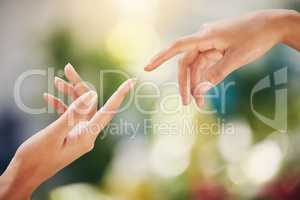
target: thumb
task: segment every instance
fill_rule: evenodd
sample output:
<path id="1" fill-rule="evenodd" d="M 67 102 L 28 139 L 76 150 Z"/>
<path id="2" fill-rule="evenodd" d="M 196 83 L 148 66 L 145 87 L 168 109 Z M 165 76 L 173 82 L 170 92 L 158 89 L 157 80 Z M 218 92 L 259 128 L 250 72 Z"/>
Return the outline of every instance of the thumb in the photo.
<path id="1" fill-rule="evenodd" d="M 204 94 L 210 90 L 211 88 L 215 86 L 222 81 L 232 72 L 237 68 L 237 62 L 236 62 L 234 57 L 230 52 L 226 52 L 221 60 L 220 60 L 214 65 L 208 68 L 204 73 L 203 82 L 199 83 L 195 89 L 195 93 L 198 94 Z"/>

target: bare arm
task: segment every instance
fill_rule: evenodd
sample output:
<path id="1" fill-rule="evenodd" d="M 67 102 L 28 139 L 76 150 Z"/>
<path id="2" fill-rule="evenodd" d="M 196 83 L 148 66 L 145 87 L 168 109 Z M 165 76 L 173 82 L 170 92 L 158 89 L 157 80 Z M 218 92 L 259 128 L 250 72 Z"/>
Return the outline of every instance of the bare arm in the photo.
<path id="1" fill-rule="evenodd" d="M 298 12 L 294 11 L 295 12 L 292 12 L 283 19 L 283 23 L 286 23 L 286 33 L 283 39 L 283 43 L 299 51 L 300 51 L 300 15 Z"/>
<path id="2" fill-rule="evenodd" d="M 261 10 L 263 11 L 252 12 L 236 18 L 218 21 L 204 25 L 199 32 L 179 39 L 172 44 L 153 58 L 145 68 L 146 71 L 152 71 L 168 60 L 179 54 L 183 54 L 179 62 L 178 79 L 180 92 L 184 106 L 190 103 L 190 96 L 193 96 L 200 108 L 203 104 L 203 96 L 211 87 L 215 86 L 235 70 L 254 61 L 262 56 L 278 43 L 283 43 L 300 51 L 300 15 L 298 12 L 289 10 Z"/>
<path id="3" fill-rule="evenodd" d="M 97 96 L 96 92 L 90 90 L 81 80 L 79 76 L 71 65 L 67 65 L 65 72 L 69 82 L 56 78 L 55 85 L 57 89 L 72 97 L 75 101 L 68 107 L 59 99 L 49 94 L 44 95 L 45 101 L 54 107 L 61 116 L 53 123 L 30 138 L 19 147 L 13 159 L 4 173 L 0 177 L 0 200 L 26 200 L 30 199 L 32 192 L 41 184 L 78 158 L 92 150 L 96 139 L 101 130 L 106 126 L 117 112 L 119 107 L 126 96 L 135 84 L 135 80 L 130 79 L 123 83 L 105 104 L 101 110 L 97 111 Z M 78 126 L 83 120 L 85 123 Z"/>

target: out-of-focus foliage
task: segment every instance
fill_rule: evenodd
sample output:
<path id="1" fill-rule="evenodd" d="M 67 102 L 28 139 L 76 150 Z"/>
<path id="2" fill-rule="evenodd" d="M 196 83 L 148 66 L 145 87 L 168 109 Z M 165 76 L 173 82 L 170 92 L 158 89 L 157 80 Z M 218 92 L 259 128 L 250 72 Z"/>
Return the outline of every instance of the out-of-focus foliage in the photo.
<path id="1" fill-rule="evenodd" d="M 83 199 L 88 200 L 108 200 L 112 199 L 108 197 L 103 195 L 93 186 L 86 184 L 71 184 L 73 185 L 65 186 L 55 190 L 51 193 L 50 200 L 79 200 Z"/>
<path id="2" fill-rule="evenodd" d="M 18 50 L 25 40 L 25 52 L 30 50 L 26 45 L 42 40 L 42 49 L 38 49 L 32 57 L 35 61 L 40 55 L 44 55 L 43 66 L 55 67 L 55 75 L 63 78 L 63 68 L 69 62 L 76 68 L 84 79 L 93 85 L 99 94 L 99 107 L 108 99 L 122 81 L 127 78 L 120 74 L 106 73 L 102 79 L 99 73 L 104 70 L 118 70 L 140 79 L 137 88 L 147 79 L 158 85 L 159 95 L 154 95 L 155 87 L 134 91 L 135 98 L 144 95 L 148 98 L 138 98 L 139 102 L 134 102 L 126 111 L 119 114 L 113 121 L 118 125 L 110 128 L 124 128 L 126 123 L 133 125 L 132 129 L 117 130 L 116 135 L 108 134 L 103 131 L 96 143 L 94 150 L 73 163 L 39 188 L 32 199 L 46 199 L 47 194 L 50 200 L 75 200 L 79 199 L 130 200 L 182 200 L 186 199 L 197 200 L 263 200 L 295 200 L 299 200 L 300 148 L 299 123 L 300 119 L 299 64 L 300 53 L 282 45 L 278 45 L 262 58 L 235 72 L 224 81 L 224 85 L 234 83 L 222 97 L 209 99 L 205 111 L 217 110 L 214 114 L 208 114 L 200 111 L 193 105 L 186 107 L 181 106 L 177 87 L 164 87 L 160 84 L 169 82 L 177 83 L 176 58 L 154 72 L 148 73 L 143 72 L 143 66 L 154 53 L 168 44 L 174 39 L 197 31 L 204 22 L 240 15 L 251 10 L 270 8 L 287 8 L 300 10 L 299 2 L 295 0 L 258 0 L 244 1 L 232 0 L 224 1 L 202 0 L 117 0 L 61 1 L 49 0 L 44 3 L 10 0 L 0 5 L 7 5 L 1 12 L 1 33 L 8 30 L 9 36 L 18 36 L 31 27 L 31 22 L 37 21 L 39 25 L 32 25 L 39 30 L 43 18 L 50 16 L 51 20 L 47 21 L 46 29 L 23 38 L 3 40 L 0 50 L 8 51 L 15 44 Z M 272 86 L 256 94 L 253 100 L 254 107 L 261 115 L 273 119 L 275 112 L 275 92 L 279 89 L 287 89 L 287 132 L 282 134 L 259 119 L 252 110 L 250 98 L 252 89 L 258 82 L 269 76 Z M 17 117 L 10 117 L 8 121 L 3 119 L 2 130 L 17 135 L 23 131 L 7 128 L 19 123 Z M 288 82 L 278 86 L 274 85 L 274 72 L 286 69 Z M 41 121 L 29 122 L 30 126 L 26 127 L 33 133 L 37 131 L 36 122 L 41 126 Z M 0 60 L 1 66 L 11 66 L 10 55 Z M 19 57 L 17 52 L 15 58 L 23 64 L 30 56 Z M 135 103 L 146 110 L 157 110 L 152 113 L 141 112 Z M 14 16 L 2 25 L 5 15 Z M 0 147 L 1 155 L 6 155 L 7 150 Z M 34 85 L 30 85 L 30 89 L 35 90 L 41 89 Z M 26 16 L 33 13 L 26 21 L 19 16 Z M 14 8 L 15 13 L 9 13 L 9 8 Z M 169 95 L 174 95 L 172 99 L 164 99 Z M 33 94 L 32 99 L 36 100 L 40 98 Z M 6 82 L 12 77 L 2 77 Z M 217 88 L 222 91 L 222 82 Z M 36 17 L 38 10 L 42 18 Z M 16 76 L 26 70 L 21 69 Z M 7 117 L 7 109 L 2 116 Z M 169 113 L 162 111 L 163 106 Z M 19 62 L 14 66 L 22 66 Z M 34 5 L 39 5 L 40 11 Z M 29 96 L 33 92 L 27 91 Z M 5 157 L 5 162 L 10 159 Z"/>
<path id="3" fill-rule="evenodd" d="M 246 67 L 228 78 L 224 83 L 234 81 L 237 85 L 226 93 L 226 112 L 222 113 L 219 99 L 212 101 L 212 107 L 208 106 L 207 109 L 215 108 L 219 111 L 217 115 L 198 114 L 193 106 L 183 110 L 183 113 L 169 114 L 160 113 L 146 116 L 153 119 L 152 123 L 173 123 L 180 126 L 173 130 L 174 135 L 165 135 L 161 129 L 152 129 L 152 136 L 135 138 L 128 141 L 116 143 L 111 137 L 97 142 L 95 150 L 70 166 L 67 171 L 71 173 L 70 180 L 79 180 L 97 184 L 93 187 L 89 185 L 71 185 L 54 190 L 50 196 L 52 200 L 73 198 L 73 194 L 79 199 L 168 199 L 172 200 L 195 199 L 217 200 L 275 198 L 278 185 L 271 185 L 265 190 L 263 186 L 276 178 L 282 172 L 293 169 L 297 175 L 299 169 L 294 164 L 298 162 L 295 153 L 289 151 L 299 145 L 290 143 L 298 127 L 299 115 L 299 105 L 295 99 L 299 99 L 299 95 L 293 81 L 283 86 L 289 88 L 288 118 L 289 136 L 284 133 L 275 133 L 273 129 L 256 118 L 251 110 L 249 95 L 253 87 L 259 80 L 288 65 L 288 74 L 289 80 L 297 80 L 298 72 L 294 70 L 298 64 L 287 59 L 292 50 L 282 46 L 278 46 L 264 58 Z M 93 70 L 99 69 L 119 69 L 114 66 L 122 66 L 121 62 L 103 50 L 92 49 L 79 52 L 78 48 L 67 31 L 61 31 L 53 35 L 50 41 L 50 54 L 54 65 L 61 66 L 70 60 L 88 80 L 96 84 L 98 76 L 94 76 Z M 255 99 L 255 107 L 262 113 L 270 118 L 274 115 L 275 97 L 273 92 L 276 88 L 271 88 L 262 94 L 258 94 Z M 104 95 L 106 99 L 121 81 L 118 77 L 110 77 Z M 220 134 L 225 130 L 230 129 L 229 125 L 233 125 L 236 134 L 232 135 Z M 207 123 L 217 127 L 213 131 L 203 128 Z M 180 135 L 181 131 L 193 134 L 190 135 Z M 169 101 L 167 105 L 173 105 L 174 101 Z M 193 130 L 188 129 L 195 126 L 197 127 Z M 271 168 L 265 168 L 269 163 Z M 66 52 L 60 50 L 65 47 Z M 192 123 L 187 124 L 187 120 Z"/>

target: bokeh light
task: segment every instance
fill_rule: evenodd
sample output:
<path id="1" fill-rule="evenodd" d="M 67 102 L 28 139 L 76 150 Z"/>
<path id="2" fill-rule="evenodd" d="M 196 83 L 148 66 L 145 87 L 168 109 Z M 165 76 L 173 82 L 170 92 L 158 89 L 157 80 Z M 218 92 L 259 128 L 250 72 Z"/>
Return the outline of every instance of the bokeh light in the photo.
<path id="1" fill-rule="evenodd" d="M 248 151 L 248 150 L 251 146 L 252 142 L 252 132 L 249 126 L 245 121 L 239 120 L 240 121 L 236 121 L 228 122 L 233 124 L 234 129 L 234 133 L 229 134 L 227 133 L 221 134 L 219 137 L 218 144 L 219 150 L 224 159 L 229 162 L 236 162 L 241 160 L 245 155 Z"/>
<path id="2" fill-rule="evenodd" d="M 281 150 L 278 144 L 274 143 L 276 142 L 265 140 L 267 141 L 265 141 L 254 146 L 250 151 L 249 156 L 244 164 L 244 171 L 246 175 L 249 179 L 251 181 L 255 184 L 261 184 L 266 182 L 270 180 L 277 174 L 280 168 L 283 157 Z"/>
<path id="3" fill-rule="evenodd" d="M 145 60 L 149 60 L 149 53 L 154 51 L 158 48 L 160 44 L 160 40 L 158 35 L 153 26 L 144 22 L 138 20 L 132 21 L 128 21 L 124 20 L 115 26 L 108 35 L 106 42 L 106 46 L 110 53 L 119 59 L 124 60 L 129 63 L 128 70 L 135 72 L 139 69 L 142 69 L 143 67 L 137 65 L 145 64 Z"/>

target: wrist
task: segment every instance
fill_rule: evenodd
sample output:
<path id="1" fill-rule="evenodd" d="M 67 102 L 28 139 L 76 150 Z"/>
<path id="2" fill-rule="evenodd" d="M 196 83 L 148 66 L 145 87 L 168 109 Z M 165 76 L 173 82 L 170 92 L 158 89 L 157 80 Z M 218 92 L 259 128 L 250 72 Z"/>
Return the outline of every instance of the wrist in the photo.
<path id="1" fill-rule="evenodd" d="M 20 163 L 18 163 L 14 158 L 5 171 L 0 177 L 0 199 L 13 200 L 17 199 L 20 200 L 29 200 L 33 191 L 34 187 L 30 186 L 29 181 L 27 181 L 31 178 L 27 177 L 27 179 L 22 173 L 20 169 Z"/>
<path id="2" fill-rule="evenodd" d="M 277 22 L 279 23 L 273 22 L 279 26 L 276 29 L 280 31 L 280 39 L 279 43 L 282 43 L 287 45 L 293 47 L 293 42 L 294 44 L 295 39 L 299 38 L 300 34 L 300 14 L 296 11 L 291 10 L 287 10 L 287 11 L 281 14 L 277 20 L 279 21 Z"/>

